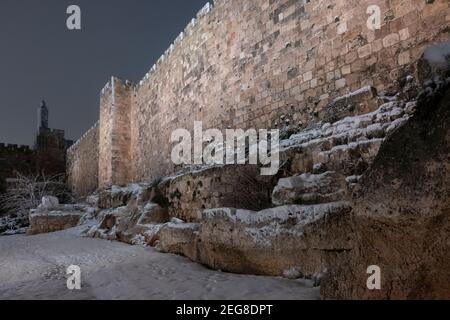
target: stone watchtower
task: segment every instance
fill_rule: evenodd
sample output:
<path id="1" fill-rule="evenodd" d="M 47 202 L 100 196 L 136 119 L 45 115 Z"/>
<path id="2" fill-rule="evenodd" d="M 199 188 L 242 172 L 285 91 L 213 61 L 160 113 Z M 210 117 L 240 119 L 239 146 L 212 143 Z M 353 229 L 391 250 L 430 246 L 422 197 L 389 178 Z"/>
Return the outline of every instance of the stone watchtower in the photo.
<path id="1" fill-rule="evenodd" d="M 48 129 L 48 123 L 49 113 L 45 100 L 42 100 L 41 104 L 37 111 L 37 132 L 38 136 L 40 134 L 40 130 L 41 128 Z"/>
<path id="2" fill-rule="evenodd" d="M 34 148 L 36 153 L 36 167 L 39 173 L 47 175 L 61 174 L 65 173 L 66 155 L 67 148 L 73 143 L 65 139 L 65 131 L 57 129 L 49 129 L 49 110 L 44 99 L 37 111 L 37 134 Z"/>
<path id="3" fill-rule="evenodd" d="M 74 142 L 65 139 L 65 130 L 49 129 L 49 110 L 44 99 L 37 111 L 37 129 L 35 143 L 33 148 L 11 144 L 0 143 L 0 193 L 4 192 L 7 185 L 8 179 L 14 179 L 19 174 L 27 175 L 44 174 L 46 177 L 66 173 L 66 151 Z"/>

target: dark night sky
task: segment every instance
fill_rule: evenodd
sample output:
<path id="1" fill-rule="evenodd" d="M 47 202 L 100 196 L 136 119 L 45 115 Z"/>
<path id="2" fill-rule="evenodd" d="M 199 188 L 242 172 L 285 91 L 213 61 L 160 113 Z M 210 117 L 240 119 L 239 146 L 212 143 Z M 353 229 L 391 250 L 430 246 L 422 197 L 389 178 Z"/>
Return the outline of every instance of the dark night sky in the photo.
<path id="1" fill-rule="evenodd" d="M 99 99 L 100 91 L 112 75 L 138 82 L 208 0 L 0 0 L 0 143 L 33 144 L 36 128 L 36 110 L 42 98 L 46 99 L 50 112 L 50 128 L 66 129 L 66 138 L 77 140 L 98 119 Z M 69 31 L 66 26 L 66 8 L 72 4 L 80 5 L 82 13 L 82 31 Z"/>

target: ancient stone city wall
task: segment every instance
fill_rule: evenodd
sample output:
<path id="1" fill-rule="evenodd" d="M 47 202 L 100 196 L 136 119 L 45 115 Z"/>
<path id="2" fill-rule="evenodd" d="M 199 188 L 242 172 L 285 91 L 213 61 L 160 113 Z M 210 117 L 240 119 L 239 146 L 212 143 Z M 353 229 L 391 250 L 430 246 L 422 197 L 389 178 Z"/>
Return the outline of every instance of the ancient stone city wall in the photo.
<path id="1" fill-rule="evenodd" d="M 99 153 L 99 123 L 97 122 L 90 130 L 85 133 L 81 139 L 68 150 L 68 166 L 70 170 L 68 172 L 68 182 L 71 187 L 75 195 L 86 195 L 96 190 L 98 186 L 99 174 L 98 176 L 99 168 L 99 163 L 98 159 Z"/>
<path id="2" fill-rule="evenodd" d="M 325 118 L 327 105 L 336 98 L 365 86 L 371 86 L 380 92 L 398 84 L 398 80 L 414 73 L 414 64 L 428 45 L 449 38 L 450 13 L 448 0 L 339 0 L 335 1 L 303 0 L 220 0 L 202 10 L 138 85 L 113 78 L 102 91 L 101 100 L 99 141 L 99 186 L 149 180 L 172 173 L 174 168 L 170 160 L 172 131 L 179 128 L 192 130 L 194 121 L 203 121 L 204 127 L 227 128 L 271 128 L 293 123 L 309 124 Z M 382 19 L 381 29 L 372 31 L 367 27 L 367 9 L 371 4 L 381 7 Z M 355 113 L 375 107 L 369 105 Z"/>

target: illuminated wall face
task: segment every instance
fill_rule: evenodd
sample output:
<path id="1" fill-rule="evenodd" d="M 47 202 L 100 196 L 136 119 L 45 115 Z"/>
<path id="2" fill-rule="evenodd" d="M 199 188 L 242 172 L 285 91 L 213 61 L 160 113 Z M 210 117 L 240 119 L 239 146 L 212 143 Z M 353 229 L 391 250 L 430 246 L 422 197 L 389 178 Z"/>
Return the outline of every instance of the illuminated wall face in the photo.
<path id="1" fill-rule="evenodd" d="M 449 35 L 444 26 L 449 24 L 449 2 L 442 0 L 429 4 L 424 1 L 337 1 L 331 6 L 325 1 L 290 1 L 284 2 L 260 0 L 251 1 L 216 1 L 214 8 L 206 8 L 188 26 L 140 83 L 122 90 L 123 83 L 117 85 L 118 90 L 113 94 L 109 85 L 102 95 L 100 118 L 99 176 L 101 186 L 132 181 L 146 181 L 172 173 L 175 169 L 171 159 L 172 146 L 170 139 L 173 132 L 179 128 L 192 129 L 195 121 L 201 121 L 206 129 L 276 129 L 295 123 L 310 124 L 321 120 L 334 121 L 350 113 L 332 109 L 332 101 L 362 88 L 369 88 L 370 97 L 361 102 L 353 113 L 360 114 L 372 111 L 379 106 L 375 94 L 396 85 L 398 81 L 415 72 L 415 63 L 431 43 L 448 39 Z"/>

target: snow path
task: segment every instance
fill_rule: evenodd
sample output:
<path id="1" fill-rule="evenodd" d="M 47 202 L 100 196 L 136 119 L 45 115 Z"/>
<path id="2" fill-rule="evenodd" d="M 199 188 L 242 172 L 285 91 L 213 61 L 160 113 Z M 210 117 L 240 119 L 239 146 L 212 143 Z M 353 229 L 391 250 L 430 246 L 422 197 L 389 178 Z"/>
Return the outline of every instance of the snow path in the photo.
<path id="1" fill-rule="evenodd" d="M 78 228 L 61 232 L 28 237 L 23 235 L 0 237 L 0 299 L 212 299 L 319 299 L 319 289 L 311 287 L 310 283 L 305 281 L 230 274 L 209 270 L 182 257 L 159 253 L 153 249 L 127 245 L 121 243 L 80 237 Z M 71 265 L 81 266 L 82 290 L 71 292 L 66 287 L 66 268 Z"/>

